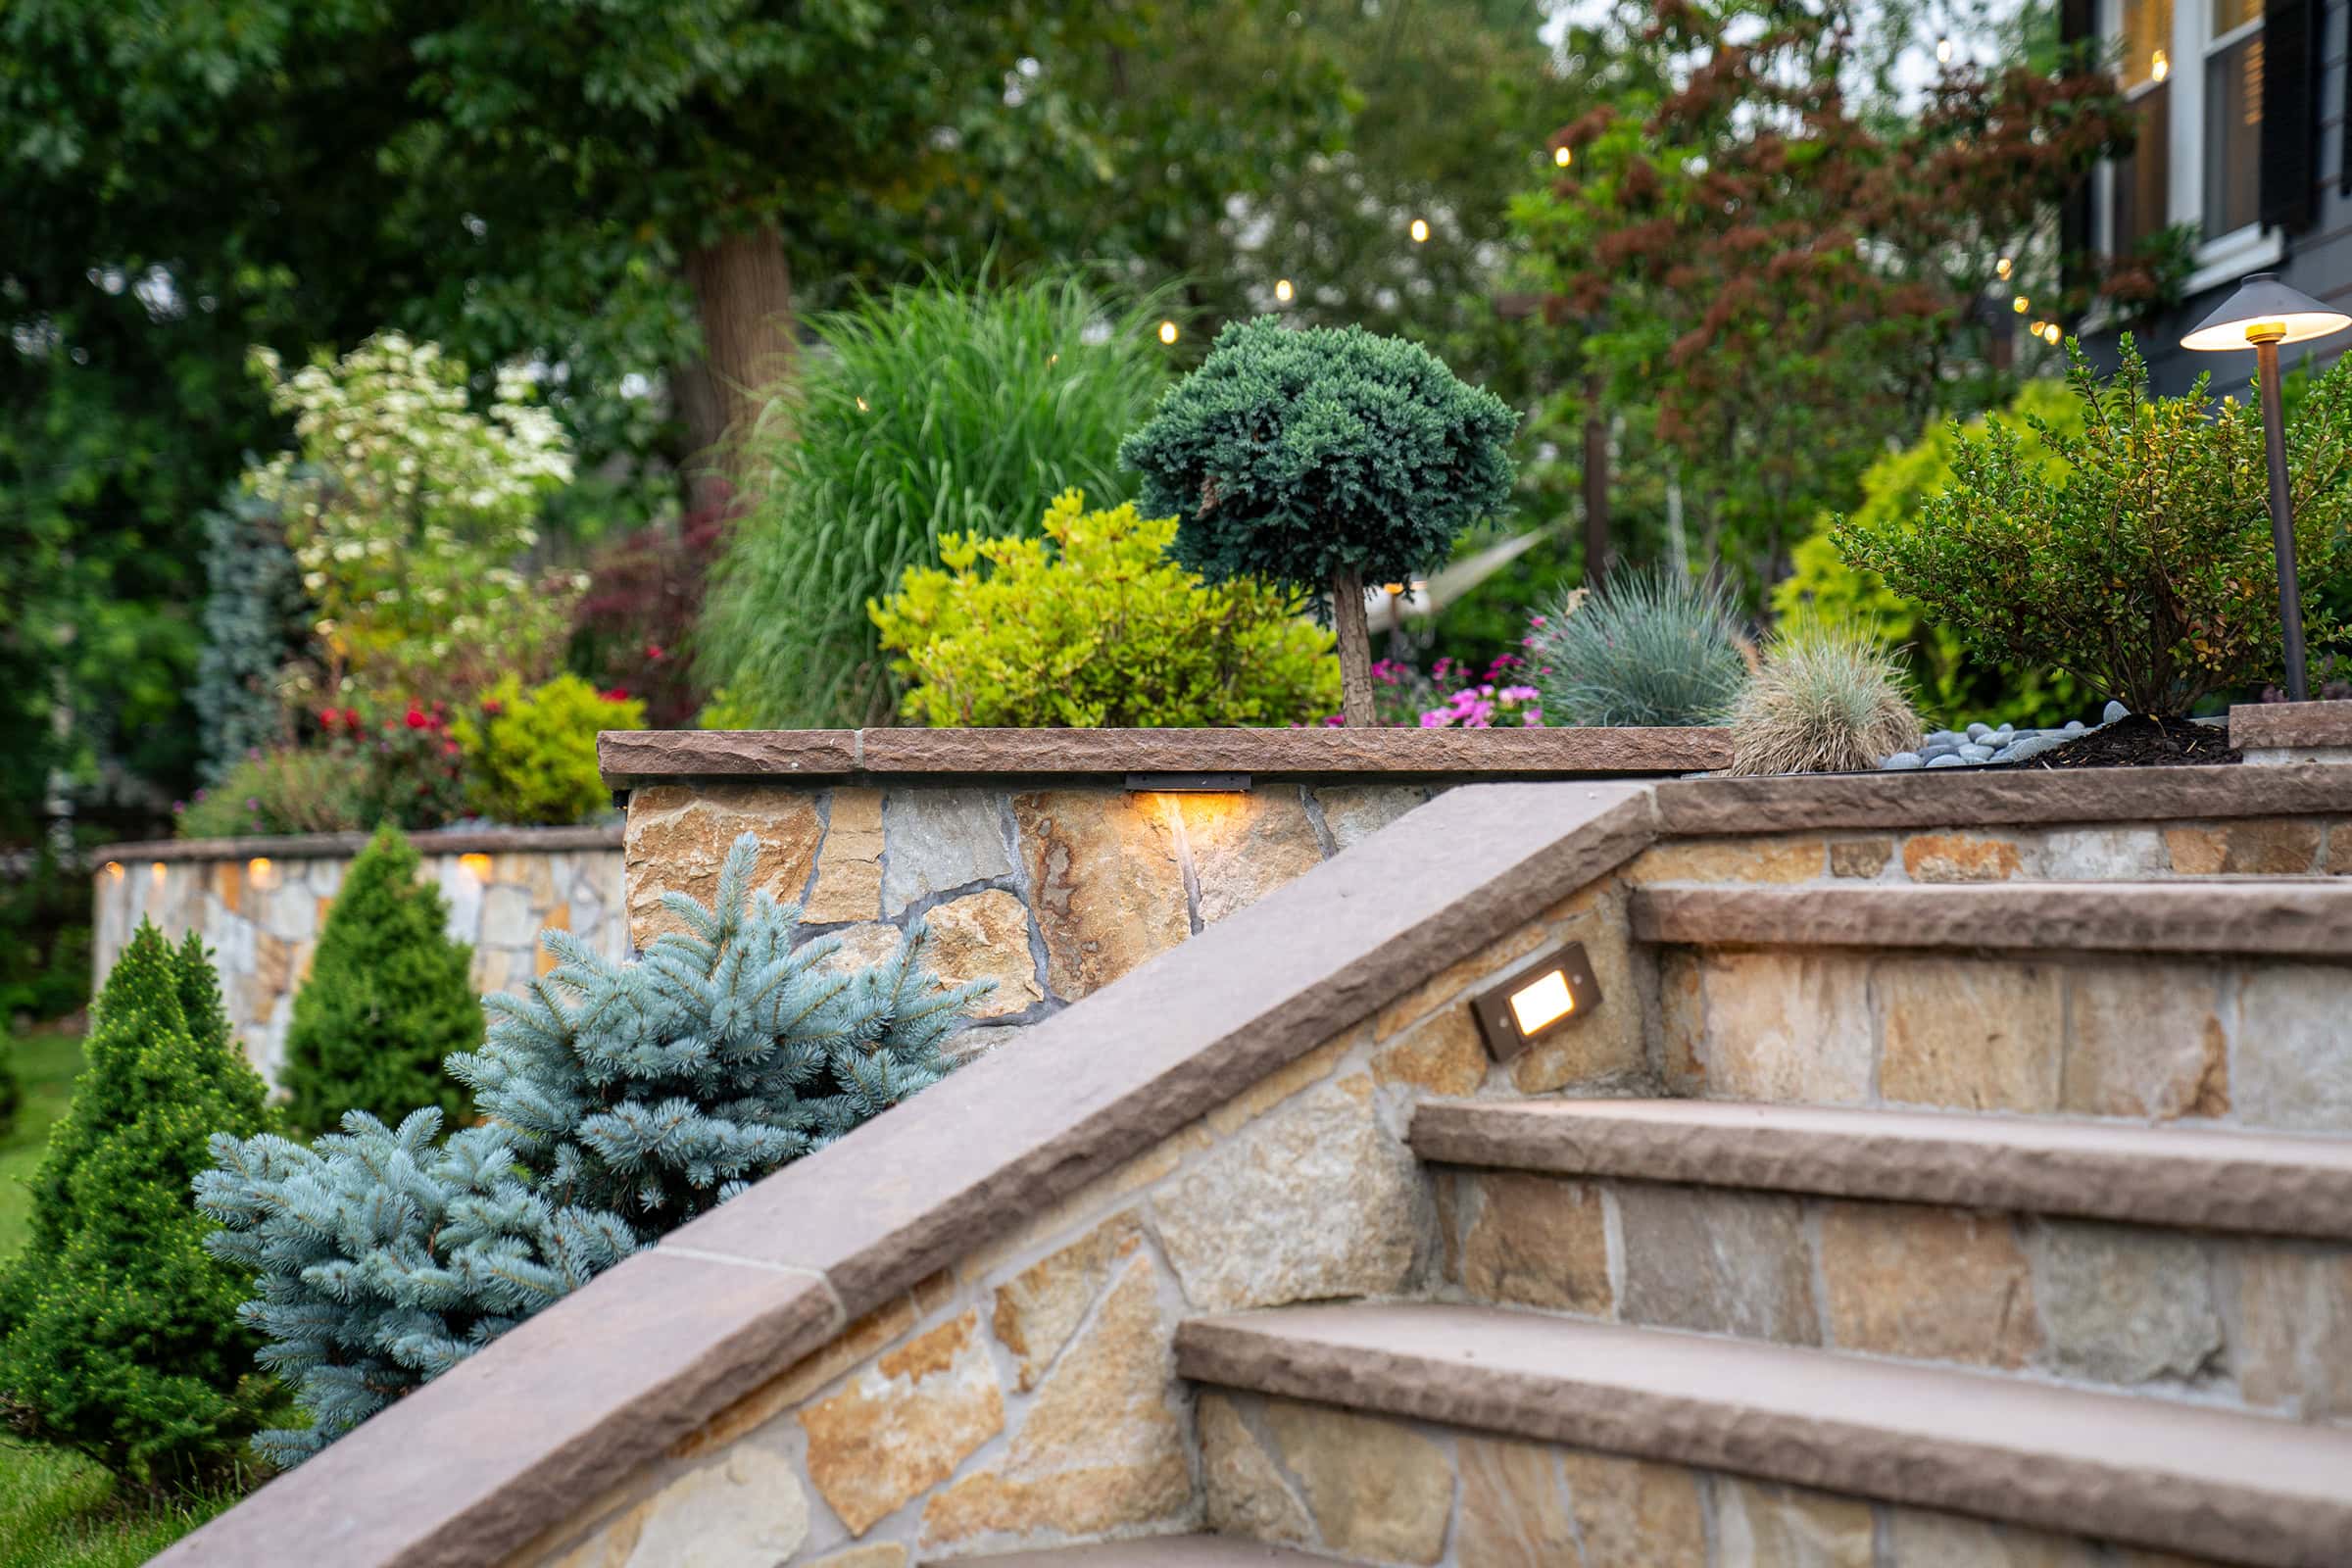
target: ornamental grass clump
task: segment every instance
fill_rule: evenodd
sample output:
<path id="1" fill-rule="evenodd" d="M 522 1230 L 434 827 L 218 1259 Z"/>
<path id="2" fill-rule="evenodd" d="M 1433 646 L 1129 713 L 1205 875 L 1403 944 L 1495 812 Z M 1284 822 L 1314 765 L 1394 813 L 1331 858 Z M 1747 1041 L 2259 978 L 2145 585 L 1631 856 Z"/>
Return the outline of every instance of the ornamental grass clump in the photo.
<path id="1" fill-rule="evenodd" d="M 1213 585 L 1247 575 L 1294 592 L 1328 594 L 1340 656 L 1346 722 L 1353 728 L 1378 722 L 1364 595 L 1366 586 L 1426 576 L 1444 564 L 1458 534 L 1506 506 L 1514 474 L 1508 447 L 1518 416 L 1492 393 L 1465 385 L 1426 349 L 1357 328 L 1295 330 L 1276 318 L 1227 325 L 1199 368 L 1164 396 L 1150 420 L 1119 447 L 1119 461 L 1143 472 L 1142 510 L 1178 518 L 1173 556 Z"/>
<path id="2" fill-rule="evenodd" d="M 1734 776 L 1875 769 L 1886 757 L 1917 747 L 1923 726 L 1909 700 L 1901 666 L 1874 640 L 1854 630 L 1806 625 L 1792 630 L 1773 645 L 1761 668 L 1742 690 L 1731 713 Z"/>
<path id="3" fill-rule="evenodd" d="M 196 1205 L 221 1226 L 205 1246 L 256 1281 L 239 1316 L 267 1342 L 258 1359 L 290 1385 L 311 1425 L 261 1433 L 254 1446 L 276 1463 L 292 1465 L 655 1239 L 940 1079 L 951 1067 L 940 1049 L 988 983 L 943 987 L 924 969 L 925 934 L 918 924 L 894 957 L 860 969 L 835 968 L 838 937 L 795 945 L 801 911 L 752 888 L 758 842 L 748 833 L 728 853 L 712 908 L 671 892 L 662 906 L 686 928 L 658 937 L 640 959 L 615 964 L 562 931 L 542 936 L 561 962 L 523 997 L 488 998 L 493 1019 L 482 1050 L 450 1057 L 448 1071 L 471 1089 L 483 1122 L 439 1141 L 440 1111 L 420 1108 L 393 1126 L 357 1110 L 312 1149 L 275 1136 L 215 1136 L 212 1167 L 195 1178 Z"/>
<path id="4" fill-rule="evenodd" d="M 947 537 L 940 542 L 944 568 L 909 567 L 896 596 L 870 610 L 885 648 L 901 655 L 896 669 L 910 681 L 900 716 L 931 726 L 1116 727 L 1284 726 L 1329 712 L 1340 693 L 1330 635 L 1298 618 L 1290 596 L 1246 578 L 1207 588 L 1194 573 L 1162 558 L 1177 529 L 1173 518 L 1146 519 L 1132 504 L 1088 513 L 1081 491 L 1058 496 L 1044 515 L 1044 539 Z"/>
<path id="5" fill-rule="evenodd" d="M 2279 670 L 2278 576 L 2269 518 L 2264 430 L 2256 406 L 2231 400 L 2209 410 L 2204 376 L 2185 398 L 2150 398 L 2143 361 L 2127 335 L 2120 371 L 2103 385 L 2071 344 L 2070 383 L 2085 414 L 2079 436 L 2027 414 L 2030 438 L 1997 421 L 1980 432 L 1955 430 L 1950 488 L 1925 501 L 1915 517 L 1877 530 L 1840 518 L 1833 535 L 1850 564 L 1879 574 L 1892 591 L 1921 604 L 1985 660 L 2061 671 L 2145 714 L 2185 715 L 2201 698 L 2255 683 Z M 2306 626 L 2315 646 L 2341 635 L 2325 598 L 2352 565 L 2352 373 L 2341 361 L 2315 385 L 2285 435 Z"/>
<path id="6" fill-rule="evenodd" d="M 1603 590 L 1560 600 L 1535 626 L 1528 643 L 1547 726 L 1695 726 L 1725 722 L 1750 673 L 1729 591 L 1718 580 L 1693 581 L 1686 572 L 1661 567 L 1614 573 Z"/>

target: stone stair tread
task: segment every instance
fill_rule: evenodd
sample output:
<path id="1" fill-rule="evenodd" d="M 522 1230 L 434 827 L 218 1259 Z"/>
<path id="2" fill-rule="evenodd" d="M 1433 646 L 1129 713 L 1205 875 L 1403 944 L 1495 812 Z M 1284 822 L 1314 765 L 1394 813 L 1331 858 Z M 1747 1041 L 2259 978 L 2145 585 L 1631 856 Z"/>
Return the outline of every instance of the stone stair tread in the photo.
<path id="1" fill-rule="evenodd" d="M 2343 959 L 2352 950 L 2352 879 L 2305 877 L 2216 881 L 2014 881 L 1947 884 L 1784 885 L 1653 884 L 1635 891 L 1631 906 L 1633 929 L 1644 941 L 1694 945 L 1833 946 L 2221 954 Z"/>
<path id="2" fill-rule="evenodd" d="M 1442 1163 L 2049 1214 L 2183 1228 L 2352 1240 L 2352 1138 L 1961 1111 L 1834 1107 L 1720 1101 L 1621 1099 L 1498 1102 L 1424 1101 L 1414 1111 L 1409 1140 L 1417 1156 Z"/>
<path id="3" fill-rule="evenodd" d="M 1203 1383 L 1715 1470 L 2270 1568 L 2339 1564 L 2352 1532 L 2352 1431 L 2027 1381 L 1667 1330 L 1630 1328 L 1487 1307 L 1431 1303 L 1291 1306 L 1186 1321 L 1176 1338 L 1180 1375 Z"/>
<path id="4" fill-rule="evenodd" d="M 988 1563 L 995 1568 L 1220 1568 L 1224 1565 L 1257 1565 L 1261 1568 L 1328 1568 L 1336 1559 L 1274 1546 L 1246 1539 L 1205 1535 L 1151 1537 L 1009 1554 L 959 1558 L 956 1561 Z"/>

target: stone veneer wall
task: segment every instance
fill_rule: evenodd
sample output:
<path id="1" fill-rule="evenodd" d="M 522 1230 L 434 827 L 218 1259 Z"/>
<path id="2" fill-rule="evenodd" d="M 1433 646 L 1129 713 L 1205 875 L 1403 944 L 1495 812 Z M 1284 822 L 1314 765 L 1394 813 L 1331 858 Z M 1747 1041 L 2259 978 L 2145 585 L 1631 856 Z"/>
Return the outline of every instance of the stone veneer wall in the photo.
<path id="1" fill-rule="evenodd" d="M 276 1083 L 295 993 L 307 979 L 327 912 L 364 836 L 320 836 L 116 845 L 96 853 L 93 984 L 100 987 L 142 918 L 152 920 L 174 941 L 193 929 L 214 954 L 229 1020 L 255 1067 Z M 450 907 L 449 933 L 473 947 L 472 977 L 477 990 L 519 992 L 554 963 L 537 942 L 543 929 L 567 929 L 611 957 L 626 956 L 620 835 L 616 828 L 421 832 L 411 837 L 423 858 L 423 877 L 440 888 Z"/>

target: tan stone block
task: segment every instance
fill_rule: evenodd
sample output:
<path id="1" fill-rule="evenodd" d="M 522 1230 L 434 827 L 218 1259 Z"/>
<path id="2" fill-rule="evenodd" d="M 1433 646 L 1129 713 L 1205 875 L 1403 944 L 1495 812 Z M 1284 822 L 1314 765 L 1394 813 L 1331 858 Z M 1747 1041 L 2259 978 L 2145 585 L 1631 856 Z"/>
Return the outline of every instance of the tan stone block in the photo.
<path id="1" fill-rule="evenodd" d="M 2098 1546 L 2082 1541 L 2021 1527 L 1904 1507 L 1888 1509 L 1890 1562 L 1897 1568 L 2105 1568 L 2108 1558 Z"/>
<path id="2" fill-rule="evenodd" d="M 1603 1001 L 1591 1014 L 1532 1046 L 1510 1062 L 1511 1084 L 1523 1094 L 1540 1094 L 1567 1088 L 1590 1089 L 1621 1086 L 1649 1077 L 1641 986 L 1635 976 L 1628 907 L 1631 895 L 1626 885 L 1612 879 L 1581 908 L 1551 926 L 1554 942 L 1583 944 Z"/>
<path id="3" fill-rule="evenodd" d="M 1419 1275 L 1432 1250 L 1433 1206 L 1422 1167 L 1377 1117 L 1369 1075 L 1360 1073 L 1311 1092 L 1262 1119 L 1158 1188 L 1150 1200 L 1153 1225 L 1189 1299 L 1200 1310 L 1222 1311 L 1306 1299 L 1397 1294 Z"/>
<path id="4" fill-rule="evenodd" d="M 1664 1079 L 1669 1094 L 1700 1098 L 1708 1094 L 1705 1060 L 1707 1040 L 1701 952 L 1690 948 L 1666 948 L 1658 953 L 1658 974 Z"/>
<path id="5" fill-rule="evenodd" d="M 1403 1424 L 1329 1407 L 1272 1398 L 1265 1405 L 1265 1421 L 1289 1472 L 1298 1480 L 1324 1547 L 1348 1557 L 1393 1563 L 1436 1564 L 1444 1550 L 1455 1481 L 1443 1448 Z"/>
<path id="6" fill-rule="evenodd" d="M 532 907 L 545 908 L 556 901 L 556 894 L 551 858 L 544 853 L 502 853 L 496 857 L 491 880 L 495 883 L 517 887 L 523 890 Z"/>
<path id="7" fill-rule="evenodd" d="M 571 928 L 571 909 L 568 903 L 556 903 L 546 906 L 546 911 L 540 919 L 541 930 L 559 930 L 568 932 Z"/>
<path id="8" fill-rule="evenodd" d="M 669 1456 L 686 1460 L 723 1446 L 753 1432 L 863 1363 L 904 1336 L 916 1322 L 915 1310 L 906 1298 L 897 1298 L 855 1320 L 826 1345 L 799 1359 L 671 1446 Z"/>
<path id="9" fill-rule="evenodd" d="M 1379 1051 L 1370 1063 L 1376 1081 L 1383 1084 L 1405 1083 L 1433 1095 L 1460 1097 L 1474 1094 L 1485 1081 L 1490 1057 L 1467 1004 L 1430 1015 Z"/>
<path id="10" fill-rule="evenodd" d="M 255 1015 L 265 1014 L 269 1004 L 287 990 L 292 980 L 293 944 L 281 940 L 265 931 L 257 930 L 254 934 L 252 984 L 263 1004 Z"/>
<path id="11" fill-rule="evenodd" d="M 1424 803 L 1429 794 L 1418 786 L 1339 786 L 1314 789 L 1314 798 L 1336 851 L 1345 851 Z"/>
<path id="12" fill-rule="evenodd" d="M 562 961 L 545 943 L 541 941 L 535 949 L 535 973 L 542 977 L 559 966 Z M 545 929 L 569 931 L 570 926 L 570 909 L 568 905 L 558 905 L 549 909 L 543 923 Z"/>
<path id="13" fill-rule="evenodd" d="M 1874 1047 L 1865 958 L 1855 955 L 1767 950 L 1707 952 L 1697 960 L 1702 1024 L 1690 1035 L 1697 1056 L 1687 1076 L 1698 1079 L 1707 1096 L 1777 1102 L 1862 1103 L 1872 1099 Z"/>
<path id="14" fill-rule="evenodd" d="M 959 898 L 931 909 L 923 918 L 930 937 L 922 961 L 943 984 L 953 986 L 980 980 L 995 980 L 996 990 L 968 1004 L 968 1016 L 985 1019 L 1018 1013 L 1044 998 L 1029 941 L 1029 912 L 1013 893 L 991 889 Z"/>
<path id="15" fill-rule="evenodd" d="M 1824 874 L 1825 844 L 1820 838 L 1764 838 L 1746 839 L 1703 839 L 1657 845 L 1642 853 L 1623 872 L 1626 882 L 1639 886 L 1661 882 L 1792 883 L 1813 880 Z"/>
<path id="16" fill-rule="evenodd" d="M 2011 840 L 1965 834 L 1912 834 L 1903 840 L 1902 855 L 1906 875 L 1914 882 L 1940 883 L 2001 881 L 2017 876 L 2023 864 L 2019 845 Z"/>
<path id="17" fill-rule="evenodd" d="M 2048 965 L 1950 957 L 1888 957 L 1879 962 L 1873 978 L 1885 1020 L 1878 1088 L 1886 1101 L 1959 1108 L 2047 1111 L 2057 1108 L 2063 1051 L 2063 1000 L 2060 970 Z"/>
<path id="18" fill-rule="evenodd" d="M 1465 999 L 1475 991 L 1485 989 L 1484 982 L 1551 940 L 1543 925 L 1529 925 L 1489 944 L 1381 1008 L 1374 1019 L 1374 1038 L 1384 1042 L 1441 1007 Z"/>
<path id="19" fill-rule="evenodd" d="M 1181 820 L 1199 893 L 1198 914 L 1204 927 L 1230 915 L 1322 862 L 1322 850 L 1297 787 L 1285 785 L 1233 794 L 1179 794 L 1170 798 Z"/>
<path id="20" fill-rule="evenodd" d="M 2205 1260 L 2197 1245 L 2183 1237 L 2132 1227 L 2045 1219 L 2033 1229 L 2029 1243 L 2034 1265 L 2034 1294 L 2044 1334 L 2043 1362 L 2059 1374 L 2109 1384 L 2133 1385 L 2160 1379 L 2193 1380 L 2223 1355 L 2224 1336 Z"/>
<path id="21" fill-rule="evenodd" d="M 1029 880 L 1033 911 L 1047 947 L 1050 988 L 1062 1000 L 1076 1001 L 1184 939 L 1191 931 L 1184 881 L 1166 805 L 1160 798 L 1097 791 L 1071 790 L 1029 793 L 1014 797 L 1013 808 L 1021 858 Z"/>
<path id="22" fill-rule="evenodd" d="M 1875 1560 L 1874 1522 L 1869 1504 L 1852 1499 L 1725 1476 L 1716 1478 L 1713 1489 L 1718 1543 L 1724 1562 L 1741 1564 L 1745 1568 L 1873 1568 Z"/>
<path id="23" fill-rule="evenodd" d="M 814 1560 L 808 1568 L 908 1568 L 911 1560 L 906 1546 L 893 1543 L 880 1543 L 855 1547 Z"/>
<path id="24" fill-rule="evenodd" d="M 1893 841 L 1887 837 L 1864 840 L 1833 841 L 1829 848 L 1830 869 L 1833 877 L 1870 879 L 1881 875 L 1893 857 Z"/>
<path id="25" fill-rule="evenodd" d="M 1617 1313 L 1623 1321 L 1809 1346 L 1819 1344 L 1819 1322 L 1801 1205 L 1794 1198 L 1734 1191 L 1629 1183 L 1614 1188 L 1624 1256 L 1624 1281 Z"/>
<path id="26" fill-rule="evenodd" d="M 2174 871 L 2185 875 L 2211 875 L 2220 872 L 2227 854 L 2227 841 L 2224 829 L 2208 826 L 2182 826 L 2165 829 L 2164 838 Z"/>
<path id="27" fill-rule="evenodd" d="M 2062 1072 L 2060 1108 L 2072 1113 L 2170 1120 L 2184 1116 L 2219 1118 L 2230 1111 L 2229 1044 L 2221 1014 L 2219 975 L 2210 969 L 2168 962 L 2075 967 L 2067 976 L 2069 1032 Z"/>
<path id="28" fill-rule="evenodd" d="M 819 940 L 833 940 L 840 945 L 815 964 L 818 970 L 830 973 L 852 972 L 894 958 L 904 939 L 904 934 L 896 927 L 885 923 L 872 922 L 844 927 L 824 934 Z"/>
<path id="29" fill-rule="evenodd" d="M 1589 1183 L 1520 1172 L 1485 1171 L 1457 1178 L 1458 1201 L 1464 1201 L 1467 1230 L 1461 1245 L 1461 1285 L 1476 1299 L 1553 1308 L 1603 1317 L 1611 1315 L 1613 1300 L 1603 1201 L 1598 1188 Z"/>
<path id="30" fill-rule="evenodd" d="M 799 901 L 812 871 L 823 830 L 811 793 L 765 785 L 653 785 L 632 792 L 624 835 L 624 860 L 631 938 L 642 949 L 658 935 L 684 927 L 659 906 L 662 892 L 684 892 L 708 906 L 714 902 L 720 868 L 736 838 L 752 832 L 761 848 L 754 886 L 789 903 Z"/>
<path id="31" fill-rule="evenodd" d="M 2340 1249 L 2315 1250 L 2282 1243 L 2245 1241 L 2229 1248 L 2226 1276 L 2233 1287 L 2230 1356 L 2242 1399 L 2250 1405 L 2279 1410 L 2309 1420 L 2336 1420 L 2352 1414 L 2352 1253 Z"/>
<path id="32" fill-rule="evenodd" d="M 1461 1485 L 1453 1550 L 1456 1568 L 1544 1568 L 1578 1559 L 1577 1541 L 1558 1475 L 1554 1449 L 1544 1446 L 1464 1435 L 1456 1441 L 1456 1463 Z"/>
<path id="33" fill-rule="evenodd" d="M 484 995 L 507 991 L 514 976 L 514 956 L 505 950 L 476 948 L 470 971 L 472 983 L 477 992 Z"/>
<path id="34" fill-rule="evenodd" d="M 2312 872 L 2318 862 L 2323 827 L 2317 820 L 2294 818 L 2249 818 L 2218 825 L 2167 828 L 2164 837 L 2174 869 L 2183 875 L 2245 874 L 2280 875 Z"/>
<path id="35" fill-rule="evenodd" d="M 1365 1038 L 1360 1025 L 1327 1041 L 1258 1082 L 1204 1117 L 1207 1129 L 1217 1137 L 1226 1137 L 1331 1074 L 1343 1058 Z"/>
<path id="36" fill-rule="evenodd" d="M 976 1248 L 956 1268 L 955 1277 L 966 1287 L 987 1280 L 1013 1259 L 1031 1251 L 1042 1241 L 1072 1235 L 1110 1206 L 1163 1179 L 1177 1168 L 1185 1155 L 1208 1146 L 1209 1138 L 1198 1122 L 1092 1181 L 1041 1212 L 1037 1212 L 1010 1234 Z"/>
<path id="37" fill-rule="evenodd" d="M 2238 1120 L 2266 1128 L 2352 1132 L 2352 1051 L 2345 1050 L 2347 1019 L 2352 1019 L 2352 970 L 2335 965 L 2282 963 L 2257 965 L 2244 972 L 2238 990 L 2235 1030 L 2236 1054 L 2230 1086 L 2233 1108 Z"/>
<path id="38" fill-rule="evenodd" d="M 1705 1512 L 1695 1474 L 1678 1466 L 1576 1450 L 1564 1450 L 1559 1457 L 1584 1548 L 1580 1568 L 1707 1568 Z"/>
<path id="39" fill-rule="evenodd" d="M 643 1514 L 634 1547 L 623 1560 L 628 1568 L 768 1568 L 794 1554 L 807 1537 L 810 1520 L 807 1494 L 797 1470 L 786 1457 L 752 1445 L 737 1445 L 712 1462 L 676 1478 L 633 1511 Z"/>
<path id="40" fill-rule="evenodd" d="M 1131 1256 L 1106 1294 L 1093 1322 L 1048 1376 L 1011 1437 L 1004 1464 L 967 1478 L 933 1497 L 923 1511 L 925 1541 L 948 1544 L 980 1535 L 1087 1537 L 1174 1521 L 1193 1501 L 1192 1474 L 1173 1364 L 1172 1324 L 1161 1312 L 1155 1264 L 1146 1254 Z"/>
<path id="41" fill-rule="evenodd" d="M 2007 1219 L 1900 1204 L 1831 1202 L 1822 1206 L 1819 1248 L 1821 1271 L 1829 1297 L 1829 1326 L 1834 1348 L 1907 1357 L 2017 1368 L 2031 1360 L 2039 1343 L 2032 1276 Z"/>
<path id="42" fill-rule="evenodd" d="M 831 792 L 828 821 L 819 854 L 816 879 L 805 905 L 804 918 L 816 924 L 877 920 L 881 912 L 882 859 L 884 848 L 881 791 L 873 789 L 839 788 Z"/>
<path id="43" fill-rule="evenodd" d="M 1038 1262 L 996 1291 L 992 1326 L 996 1337 L 1018 1361 L 1016 1385 L 1021 1393 L 1033 1390 L 1080 1325 L 1116 1263 L 1132 1255 L 1143 1244 L 1140 1216 L 1130 1210 L 1106 1222 L 1086 1237 Z"/>
<path id="44" fill-rule="evenodd" d="M 214 895 L 230 914 L 240 914 L 245 882 L 245 873 L 243 863 L 231 860 L 221 860 L 213 865 L 212 888 Z"/>
<path id="45" fill-rule="evenodd" d="M 844 1392 L 802 1410 L 799 1419 L 807 1434 L 808 1473 L 816 1489 L 855 1536 L 938 1483 L 1004 1426 L 1004 1400 L 989 1354 L 977 1334 L 977 1311 L 968 1311 L 868 1365 Z"/>
<path id="46" fill-rule="evenodd" d="M 1203 1392 L 1197 1412 L 1207 1528 L 1215 1534 L 1241 1537 L 1272 1544 L 1312 1545 L 1313 1524 L 1302 1501 L 1297 1496 L 1231 1398 L 1219 1393 Z"/>
<path id="47" fill-rule="evenodd" d="M 2352 819 L 2339 819 L 2328 825 L 2324 870 L 2330 875 L 2352 875 Z"/>

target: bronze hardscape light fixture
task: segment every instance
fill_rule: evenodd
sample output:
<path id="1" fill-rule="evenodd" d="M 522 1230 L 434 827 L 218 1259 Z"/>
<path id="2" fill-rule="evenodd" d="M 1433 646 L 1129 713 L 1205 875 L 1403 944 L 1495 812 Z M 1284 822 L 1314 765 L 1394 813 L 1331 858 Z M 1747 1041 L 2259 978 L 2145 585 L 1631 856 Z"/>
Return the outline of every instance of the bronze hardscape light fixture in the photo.
<path id="1" fill-rule="evenodd" d="M 2287 286 L 2271 273 L 2250 274 L 2232 297 L 2180 340 L 2184 348 L 2200 351 L 2230 351 L 2251 347 L 2255 351 L 2268 462 L 2269 503 L 2278 572 L 2278 586 L 2288 698 L 2298 703 L 2307 700 L 2307 667 L 2285 456 L 2278 347 L 2331 335 L 2352 325 L 2352 317 Z"/>
<path id="2" fill-rule="evenodd" d="M 1472 1000 L 1472 1009 L 1490 1053 L 1498 1061 L 1507 1061 L 1539 1042 L 1569 1027 L 1598 1006 L 1602 996 L 1583 944 L 1571 943 L 1557 949 Z"/>

